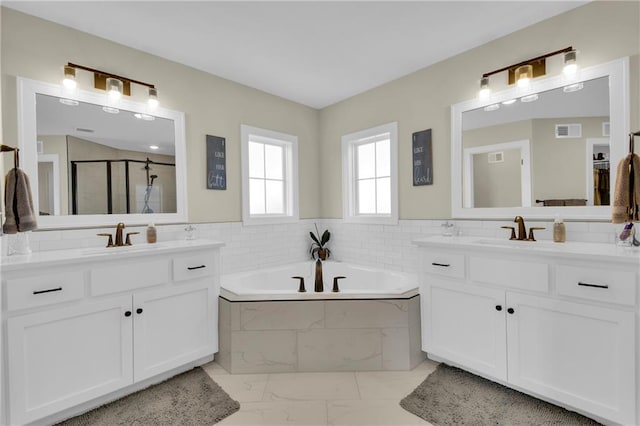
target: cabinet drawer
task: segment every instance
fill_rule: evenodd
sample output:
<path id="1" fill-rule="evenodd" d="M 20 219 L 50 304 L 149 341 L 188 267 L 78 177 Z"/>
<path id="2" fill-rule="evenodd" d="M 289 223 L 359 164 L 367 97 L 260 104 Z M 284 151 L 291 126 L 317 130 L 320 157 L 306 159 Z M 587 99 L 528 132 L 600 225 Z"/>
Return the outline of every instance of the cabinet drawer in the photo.
<path id="1" fill-rule="evenodd" d="M 425 266 L 426 272 L 439 275 L 447 276 L 455 278 L 464 278 L 465 274 L 465 258 L 464 254 L 449 253 L 427 252 L 425 256 Z"/>
<path id="2" fill-rule="evenodd" d="M 173 260 L 173 278 L 176 282 L 212 275 L 214 272 L 214 257 L 212 253 L 207 252 L 199 255 L 176 257 Z"/>
<path id="3" fill-rule="evenodd" d="M 119 263 L 109 266 L 92 268 L 91 273 L 91 295 L 102 295 L 115 293 L 164 284 L 170 282 L 169 267 L 169 258 L 164 259 L 141 261 L 123 264 Z"/>
<path id="4" fill-rule="evenodd" d="M 506 260 L 486 257 L 472 256 L 469 260 L 469 276 L 471 281 L 482 283 L 491 284 L 520 289 L 547 293 L 549 290 L 549 266 L 545 263 L 525 262 L 513 260 Z"/>
<path id="5" fill-rule="evenodd" d="M 556 272 L 556 282 L 558 295 L 561 295 L 614 303 L 625 305 L 634 306 L 636 299 L 636 273 L 632 271 L 622 271 L 611 269 L 603 269 L 562 265 L 558 265 Z"/>
<path id="6" fill-rule="evenodd" d="M 22 278 L 8 279 L 6 285 L 7 309 L 12 310 L 22 309 L 53 304 L 81 299 L 84 295 L 84 277 L 82 271 L 72 271 L 68 272 L 55 273 Z"/>

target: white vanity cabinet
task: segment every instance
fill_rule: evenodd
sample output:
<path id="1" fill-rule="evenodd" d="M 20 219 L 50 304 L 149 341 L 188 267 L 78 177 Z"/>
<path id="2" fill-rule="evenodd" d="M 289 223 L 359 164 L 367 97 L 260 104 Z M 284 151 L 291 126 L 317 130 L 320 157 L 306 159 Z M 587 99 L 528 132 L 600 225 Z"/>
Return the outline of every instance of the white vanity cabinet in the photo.
<path id="1" fill-rule="evenodd" d="M 530 246 L 505 246 L 475 243 L 471 237 L 461 238 L 432 237 L 415 242 L 423 248 L 425 269 L 421 284 L 423 349 L 432 358 L 453 364 L 493 380 L 604 421 L 620 424 L 638 424 L 638 373 L 637 334 L 639 318 L 637 293 L 640 253 L 617 251 L 614 246 L 585 245 L 588 250 L 576 243 L 563 245 Z"/>
<path id="2" fill-rule="evenodd" d="M 107 399 L 113 399 L 176 373 L 197 363 L 207 362 L 217 350 L 217 300 L 219 292 L 219 243 L 203 241 L 169 243 L 147 248 L 139 245 L 136 251 L 118 253 L 119 248 L 104 249 L 109 251 L 60 253 L 46 252 L 31 255 L 33 261 L 21 263 L 15 259 L 3 259 L 2 285 L 3 289 L 4 355 L 6 366 L 3 377 L 4 415 L 3 424 L 21 424 L 57 421 L 60 413 L 73 414 L 74 407 L 87 410 L 88 405 L 99 405 Z"/>

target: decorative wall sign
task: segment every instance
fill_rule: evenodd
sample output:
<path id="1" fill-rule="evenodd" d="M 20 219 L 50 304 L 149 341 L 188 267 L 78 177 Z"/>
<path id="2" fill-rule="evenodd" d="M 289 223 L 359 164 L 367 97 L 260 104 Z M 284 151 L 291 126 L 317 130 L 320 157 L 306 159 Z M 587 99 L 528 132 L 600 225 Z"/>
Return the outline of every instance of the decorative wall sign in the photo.
<path id="1" fill-rule="evenodd" d="M 206 135 L 206 147 L 207 169 L 207 189 L 226 190 L 226 151 L 225 138 L 210 135 Z"/>
<path id="2" fill-rule="evenodd" d="M 432 185 L 433 183 L 433 168 L 432 145 L 432 130 L 430 129 L 425 130 L 413 133 L 412 138 L 412 147 L 413 181 L 413 186 Z"/>

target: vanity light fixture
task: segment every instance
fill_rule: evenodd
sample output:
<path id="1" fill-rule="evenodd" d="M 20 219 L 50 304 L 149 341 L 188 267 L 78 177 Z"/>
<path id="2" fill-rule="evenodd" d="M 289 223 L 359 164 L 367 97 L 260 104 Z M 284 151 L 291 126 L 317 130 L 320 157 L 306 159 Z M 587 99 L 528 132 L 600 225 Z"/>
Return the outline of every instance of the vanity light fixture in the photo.
<path id="1" fill-rule="evenodd" d="M 489 85 L 489 77 L 482 77 L 481 80 L 480 87 L 479 96 L 481 99 L 485 99 L 489 98 L 491 91 Z"/>
<path id="2" fill-rule="evenodd" d="M 527 87 L 533 78 L 546 75 L 546 59 L 556 55 L 563 54 L 565 74 L 575 72 L 577 68 L 577 63 L 576 59 L 577 53 L 570 45 L 569 47 L 552 52 L 483 74 L 481 82 L 480 98 L 484 98 L 488 93 L 489 85 L 489 76 L 508 71 L 508 84 L 516 84 L 520 87 Z"/>
<path id="3" fill-rule="evenodd" d="M 148 87 L 148 100 L 150 108 L 154 108 L 158 106 L 158 92 L 156 88 L 153 84 L 143 82 L 81 65 L 76 64 L 69 62 L 65 67 L 65 79 L 63 83 L 67 88 L 67 76 L 71 81 L 71 75 L 75 83 L 75 78 L 76 70 L 83 70 L 94 74 L 94 87 L 97 89 L 106 90 L 110 96 L 118 99 L 122 96 L 131 96 L 131 84 L 135 84 Z"/>
<path id="4" fill-rule="evenodd" d="M 71 90 L 75 90 L 77 86 L 76 76 L 76 72 L 75 68 L 69 66 L 65 66 L 64 69 L 64 74 L 63 85 L 66 89 Z"/>

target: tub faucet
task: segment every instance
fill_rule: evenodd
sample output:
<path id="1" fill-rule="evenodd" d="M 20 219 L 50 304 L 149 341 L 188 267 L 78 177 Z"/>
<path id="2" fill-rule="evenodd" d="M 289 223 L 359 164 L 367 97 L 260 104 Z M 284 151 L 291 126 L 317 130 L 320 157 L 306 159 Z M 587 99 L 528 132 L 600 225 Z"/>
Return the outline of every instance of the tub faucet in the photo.
<path id="1" fill-rule="evenodd" d="M 314 291 L 317 292 L 324 292 L 323 285 L 322 265 L 322 261 L 318 258 L 316 261 L 315 266 L 315 286 Z"/>
<path id="2" fill-rule="evenodd" d="M 516 239 L 519 240 L 527 240 L 527 237 L 525 224 L 524 220 L 522 216 L 516 216 L 514 220 L 514 221 L 517 225 L 517 235 Z"/>

